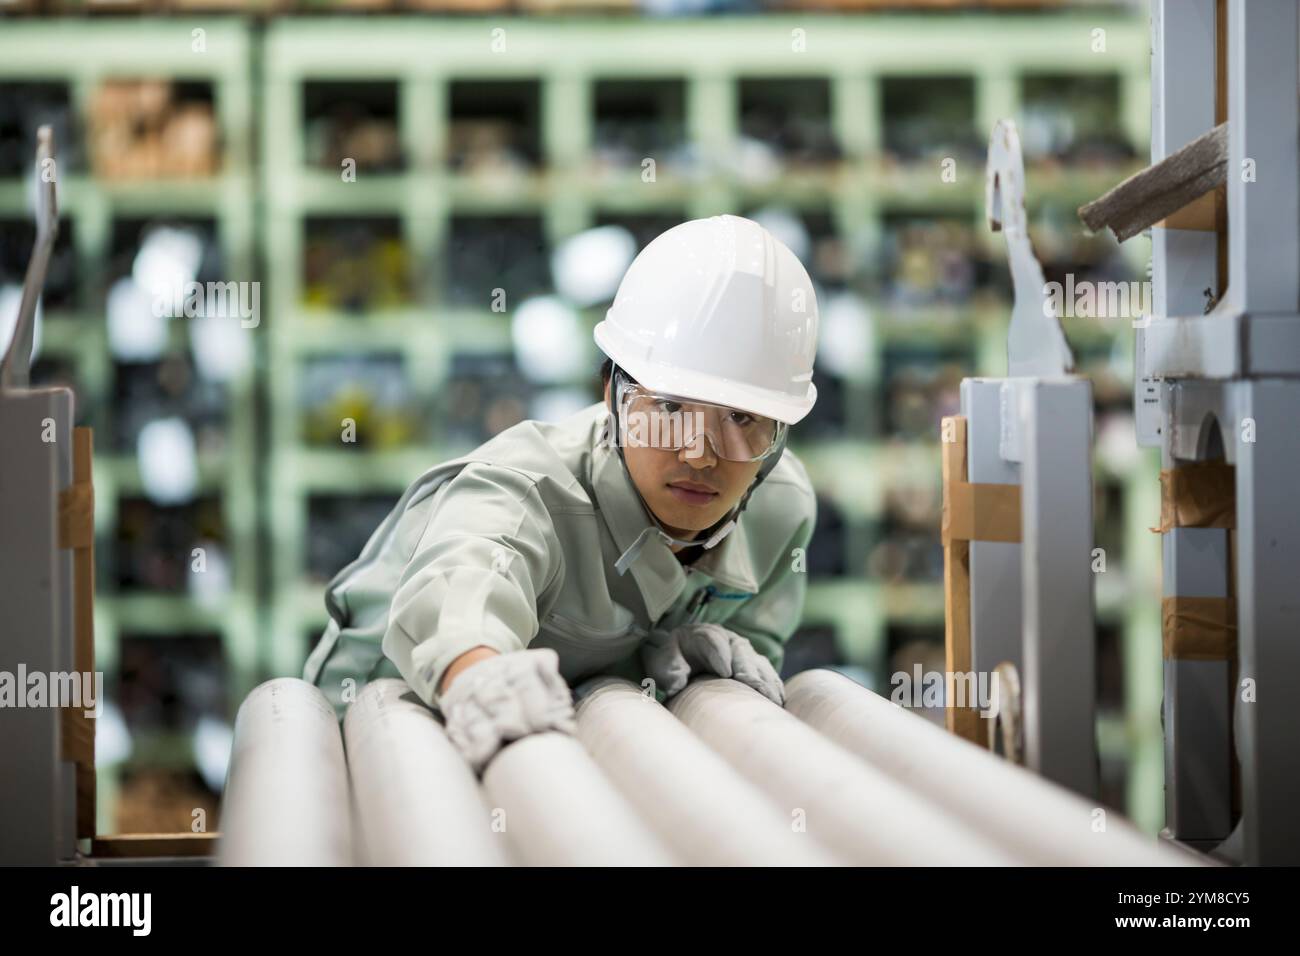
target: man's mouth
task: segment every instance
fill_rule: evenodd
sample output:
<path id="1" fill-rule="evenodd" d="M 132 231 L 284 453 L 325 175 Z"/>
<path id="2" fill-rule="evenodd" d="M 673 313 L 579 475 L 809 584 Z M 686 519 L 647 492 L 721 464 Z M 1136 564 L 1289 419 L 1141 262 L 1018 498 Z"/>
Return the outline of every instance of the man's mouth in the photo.
<path id="1" fill-rule="evenodd" d="M 700 483 L 689 481 L 674 481 L 667 486 L 677 500 L 689 505 L 702 506 L 712 503 L 720 493 L 709 486 Z"/>

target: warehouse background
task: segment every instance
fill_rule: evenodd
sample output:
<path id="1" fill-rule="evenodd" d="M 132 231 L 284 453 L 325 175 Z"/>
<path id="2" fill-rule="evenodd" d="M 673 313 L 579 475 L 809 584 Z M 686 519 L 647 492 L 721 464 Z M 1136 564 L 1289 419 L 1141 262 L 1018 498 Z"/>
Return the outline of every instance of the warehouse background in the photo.
<path id="1" fill-rule="evenodd" d="M 1148 31 L 1145 4 L 892 4 L 845 0 L 806 4 L 656 0 L 638 4 L 421 0 L 293 3 L 1 3 L 0 113 L 0 340 L 13 320 L 34 231 L 29 216 L 35 127 L 55 126 L 62 228 L 43 302 L 35 380 L 75 386 L 78 422 L 96 429 L 97 665 L 106 671 L 109 705 L 98 731 L 101 833 L 189 829 L 195 807 L 215 817 L 236 706 L 265 677 L 297 673 L 324 625 L 323 583 L 353 557 L 411 478 L 523 418 L 556 418 L 597 398 L 597 356 L 590 335 L 632 254 L 681 219 L 732 211 L 764 222 L 809 265 L 823 310 L 818 406 L 792 437 L 820 496 L 807 607 L 786 671 L 833 663 L 886 694 L 895 672 L 944 668 L 938 419 L 956 412 L 962 376 L 1004 374 L 1009 285 L 1002 239 L 984 223 L 984 149 L 995 119 L 1014 117 L 1026 148 L 1031 231 L 1048 280 L 1143 280 L 1149 244 L 1086 236 L 1073 210 L 1142 166 L 1148 151 Z M 1103 797 L 1152 833 L 1162 824 L 1159 615 L 1159 585 L 1157 459 L 1133 443 L 1130 321 L 1073 319 L 1064 327 L 1096 395 L 1096 542 L 1107 554 L 1097 584 Z M 188 281 L 257 282 L 259 321 L 156 316 L 151 288 Z"/>

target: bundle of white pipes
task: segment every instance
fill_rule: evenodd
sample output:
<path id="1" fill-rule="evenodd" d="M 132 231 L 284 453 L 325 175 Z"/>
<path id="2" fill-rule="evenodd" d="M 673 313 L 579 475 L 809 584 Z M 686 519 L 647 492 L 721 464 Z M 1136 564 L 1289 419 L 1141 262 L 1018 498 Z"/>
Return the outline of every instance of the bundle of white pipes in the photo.
<path id="1" fill-rule="evenodd" d="M 809 833 L 856 865 L 1012 865 L 1022 862 L 1000 845 L 957 820 L 952 815 L 877 768 L 863 762 L 748 687 L 728 679 L 698 679 L 669 701 L 669 709 L 754 783 L 765 790 L 788 815 L 800 820 Z"/>
<path id="2" fill-rule="evenodd" d="M 1151 840 L 1119 816 L 905 711 L 836 672 L 811 669 L 786 682 L 786 710 L 818 732 L 990 838 L 1025 861 L 1037 865 L 1080 866 L 1159 866 L 1204 864 L 1204 860 L 1189 851 Z"/>
<path id="3" fill-rule="evenodd" d="M 343 723 L 349 774 L 355 801 L 358 854 L 362 863 L 385 866 L 494 866 L 510 864 L 505 835 L 494 824 L 474 773 L 449 740 L 433 711 L 422 703 L 402 680 L 386 678 L 369 682 L 348 709 Z"/>
<path id="4" fill-rule="evenodd" d="M 1122 819 L 897 707 L 832 671 L 809 671 L 788 680 L 785 710 L 731 679 L 698 679 L 663 707 L 628 682 L 608 677 L 583 685 L 578 706 L 578 739 L 552 732 L 509 743 L 489 764 L 481 784 L 445 736 L 439 719 L 399 679 L 370 682 L 348 711 L 342 736 L 333 710 L 317 688 L 297 679 L 276 679 L 258 687 L 240 707 L 223 809 L 219 862 L 225 865 L 504 865 L 836 865 L 1196 865 L 1201 857 L 1147 838 Z"/>
<path id="5" fill-rule="evenodd" d="M 228 866 L 342 866 L 354 863 L 347 770 L 337 717 L 320 689 L 296 678 L 278 678 L 256 687 L 245 700 L 237 713 L 231 757 L 222 805 L 218 863 Z"/>
<path id="6" fill-rule="evenodd" d="M 805 832 L 797 832 L 797 823 L 660 705 L 629 681 L 604 677 L 582 686 L 578 712 L 578 737 L 599 766 L 685 864 L 710 866 L 833 865 L 840 861 Z"/>

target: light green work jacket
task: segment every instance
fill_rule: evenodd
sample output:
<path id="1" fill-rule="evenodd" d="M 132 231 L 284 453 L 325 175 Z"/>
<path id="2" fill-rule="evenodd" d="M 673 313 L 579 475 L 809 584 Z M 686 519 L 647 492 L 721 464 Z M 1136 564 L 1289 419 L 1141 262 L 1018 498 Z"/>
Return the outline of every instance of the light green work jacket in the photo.
<path id="1" fill-rule="evenodd" d="M 622 576 L 614 566 L 652 523 L 617 453 L 605 440 L 606 407 L 598 403 L 555 425 L 528 420 L 508 429 L 466 456 L 429 469 L 408 488 L 357 557 L 328 583 L 325 598 L 331 621 L 305 664 L 304 679 L 319 686 L 341 716 L 364 683 L 380 677 L 402 677 L 429 706 L 437 707 L 442 673 L 457 656 L 480 644 L 504 653 L 537 646 L 554 648 L 570 686 L 597 674 L 616 674 L 640 683 L 644 676 L 637 651 L 649 630 L 693 621 L 721 623 L 745 637 L 779 669 L 786 644 L 800 620 L 806 585 L 804 553 L 813 530 L 816 501 L 803 465 L 788 450 L 754 494 L 735 528 L 723 541 L 684 567 L 663 538 L 651 531 Z"/>

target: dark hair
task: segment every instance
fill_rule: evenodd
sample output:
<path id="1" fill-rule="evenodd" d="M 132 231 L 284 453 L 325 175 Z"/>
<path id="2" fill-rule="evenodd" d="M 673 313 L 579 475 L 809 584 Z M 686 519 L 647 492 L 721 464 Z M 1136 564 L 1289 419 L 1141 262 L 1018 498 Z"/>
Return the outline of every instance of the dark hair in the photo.
<path id="1" fill-rule="evenodd" d="M 600 372 L 602 384 L 607 383 L 610 379 L 612 375 L 613 365 L 613 359 L 605 357 L 600 367 Z"/>

